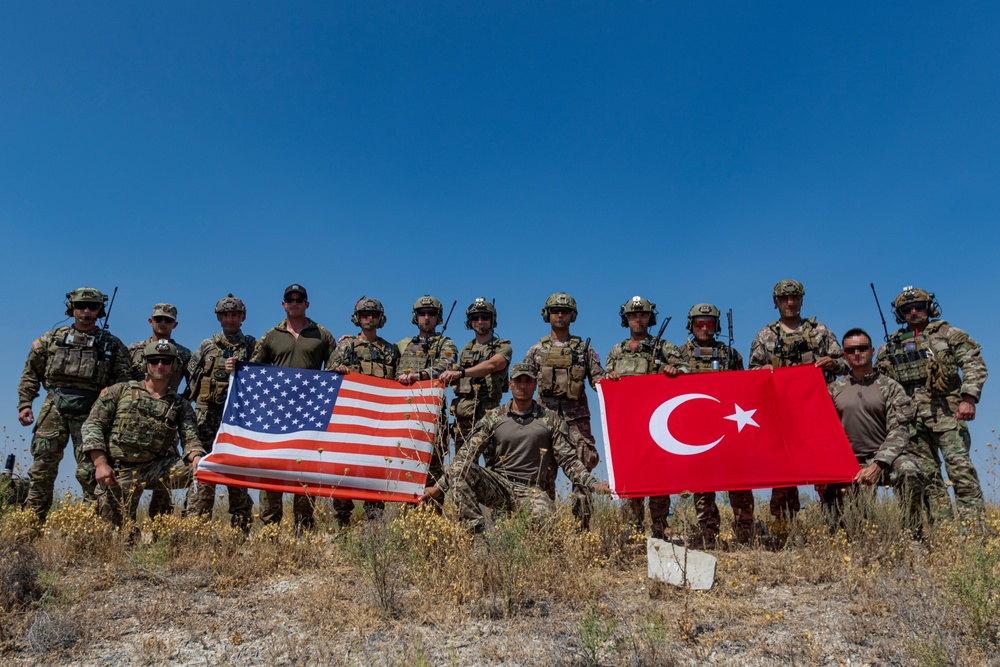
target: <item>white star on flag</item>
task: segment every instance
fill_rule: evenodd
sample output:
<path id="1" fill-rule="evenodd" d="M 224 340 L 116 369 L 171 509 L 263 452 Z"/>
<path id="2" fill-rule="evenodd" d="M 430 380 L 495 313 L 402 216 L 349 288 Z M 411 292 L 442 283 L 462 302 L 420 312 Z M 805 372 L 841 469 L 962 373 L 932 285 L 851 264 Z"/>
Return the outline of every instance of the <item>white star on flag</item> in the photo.
<path id="1" fill-rule="evenodd" d="M 738 425 L 738 433 L 742 432 L 743 427 L 749 425 L 759 428 L 759 425 L 754 421 L 753 416 L 757 409 L 744 410 L 738 405 L 734 404 L 736 412 L 734 414 L 724 417 L 725 419 L 733 421 Z"/>

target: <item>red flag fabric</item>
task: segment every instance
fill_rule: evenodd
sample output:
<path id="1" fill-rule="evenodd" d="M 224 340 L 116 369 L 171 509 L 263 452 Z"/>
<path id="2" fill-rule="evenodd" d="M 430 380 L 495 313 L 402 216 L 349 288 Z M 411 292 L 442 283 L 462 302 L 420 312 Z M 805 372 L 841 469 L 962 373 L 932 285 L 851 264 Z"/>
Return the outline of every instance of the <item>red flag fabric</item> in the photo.
<path id="1" fill-rule="evenodd" d="M 640 497 L 679 493 L 753 489 L 852 481 L 859 468 L 819 369 L 807 365 L 780 369 L 691 374 L 673 378 L 657 375 L 626 377 L 617 382 L 604 379 L 598 384 L 609 481 L 617 496 Z"/>
<path id="2" fill-rule="evenodd" d="M 438 381 L 422 381 L 406 387 L 393 380 L 378 379 L 355 373 L 344 375 L 330 371 L 318 371 L 240 363 L 230 385 L 222 422 L 211 453 L 200 461 L 196 477 L 200 483 L 221 484 L 308 495 L 383 501 L 416 502 L 423 491 L 445 392 Z"/>

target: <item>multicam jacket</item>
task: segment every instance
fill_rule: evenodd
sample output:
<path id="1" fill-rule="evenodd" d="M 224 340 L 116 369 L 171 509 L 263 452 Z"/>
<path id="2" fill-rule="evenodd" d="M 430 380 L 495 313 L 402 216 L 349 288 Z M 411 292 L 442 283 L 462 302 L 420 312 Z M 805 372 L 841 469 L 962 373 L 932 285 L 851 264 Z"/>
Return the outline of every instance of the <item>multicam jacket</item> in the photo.
<path id="1" fill-rule="evenodd" d="M 399 357 L 397 365 L 398 374 L 425 371 L 429 377 L 424 379 L 432 379 L 439 376 L 444 371 L 451 370 L 457 362 L 458 356 L 458 349 L 454 342 L 449 338 L 438 333 L 433 333 L 422 339 L 418 337 L 406 338 L 398 342 Z"/>
<path id="2" fill-rule="evenodd" d="M 92 405 L 100 390 L 113 383 L 128 380 L 131 372 L 128 351 L 122 342 L 108 331 L 98 328 L 88 332 L 80 332 L 72 326 L 64 326 L 45 333 L 34 341 L 23 370 L 18 389 L 18 410 L 31 406 L 43 385 L 49 394 L 63 389 L 91 394 L 87 402 Z M 90 408 L 88 404 L 83 414 Z"/>
<path id="3" fill-rule="evenodd" d="M 337 346 L 331 357 L 329 368 L 334 369 L 341 365 L 347 366 L 351 372 L 358 372 L 365 375 L 380 378 L 396 379 L 397 369 L 400 353 L 398 348 L 381 337 L 377 337 L 374 342 L 369 342 L 359 335 L 346 337 Z"/>
<path id="4" fill-rule="evenodd" d="M 879 350 L 876 365 L 883 372 L 899 381 L 913 401 L 919 418 L 925 422 L 945 420 L 953 427 L 959 426 L 951 423 L 964 394 L 978 401 L 989 372 L 982 357 L 982 347 L 964 331 L 942 320 L 934 320 L 917 334 L 904 327 L 891 335 L 888 343 Z"/>
<path id="5" fill-rule="evenodd" d="M 834 334 L 823 324 L 813 318 L 803 319 L 795 330 L 789 333 L 783 331 L 778 321 L 771 323 L 760 330 L 751 344 L 750 369 L 757 369 L 769 365 L 778 367 L 812 363 L 823 357 L 829 356 L 837 361 L 837 367 L 833 375 L 845 375 L 851 372 L 850 366 L 843 358 L 843 352 Z"/>
<path id="6" fill-rule="evenodd" d="M 192 408 L 184 399 L 172 391 L 162 398 L 154 398 L 147 389 L 144 382 L 129 381 L 116 384 L 103 390 L 82 427 L 83 444 L 81 452 L 104 451 L 115 467 L 141 465 L 169 456 L 176 455 L 176 443 L 179 437 L 183 445 L 185 459 L 192 454 L 204 454 L 205 450 L 199 441 Z"/>
<path id="7" fill-rule="evenodd" d="M 538 377 L 538 402 L 570 421 L 589 418 L 590 413 L 584 384 L 587 380 L 593 389 L 597 382 L 607 376 L 601 364 L 598 353 L 578 336 L 572 336 L 565 343 L 554 339 L 551 335 L 543 338 L 529 349 L 523 361 L 532 364 Z"/>

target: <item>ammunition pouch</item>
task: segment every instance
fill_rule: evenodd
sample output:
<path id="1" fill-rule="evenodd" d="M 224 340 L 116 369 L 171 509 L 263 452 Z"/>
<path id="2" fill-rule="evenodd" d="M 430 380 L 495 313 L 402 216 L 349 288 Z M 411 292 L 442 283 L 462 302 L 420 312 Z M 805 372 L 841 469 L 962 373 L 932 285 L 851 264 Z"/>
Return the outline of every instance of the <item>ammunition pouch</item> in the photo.
<path id="1" fill-rule="evenodd" d="M 568 345 L 561 347 L 552 346 L 550 339 L 542 339 L 543 344 L 546 344 L 545 353 L 541 363 L 539 383 L 539 395 L 550 397 L 564 397 L 570 400 L 578 400 L 584 395 L 584 381 L 587 373 L 586 362 L 576 351 L 581 342 L 579 338 L 572 337 Z"/>
<path id="2" fill-rule="evenodd" d="M 61 414 L 75 416 L 87 415 L 99 396 L 99 392 L 75 388 L 53 387 L 50 391 L 53 397 L 53 401 L 56 408 Z"/>
<path id="3" fill-rule="evenodd" d="M 64 384 L 74 384 L 84 381 L 103 387 L 110 373 L 110 365 L 108 361 L 108 350 L 103 349 L 108 340 L 103 341 L 96 335 L 85 334 L 71 330 L 62 338 L 55 341 L 55 346 L 49 357 L 45 374 L 47 386 L 58 386 Z"/>

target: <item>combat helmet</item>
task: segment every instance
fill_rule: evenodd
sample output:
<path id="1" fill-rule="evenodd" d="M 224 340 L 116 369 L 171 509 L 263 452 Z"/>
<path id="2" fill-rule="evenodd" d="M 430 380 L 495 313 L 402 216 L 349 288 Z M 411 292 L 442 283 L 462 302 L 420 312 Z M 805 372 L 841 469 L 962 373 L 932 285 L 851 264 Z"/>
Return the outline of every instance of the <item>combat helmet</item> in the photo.
<path id="1" fill-rule="evenodd" d="M 927 312 L 929 318 L 935 318 L 940 317 L 941 313 L 940 306 L 935 297 L 935 293 L 930 293 L 925 290 L 909 286 L 905 286 L 902 291 L 891 303 L 897 323 L 902 324 L 907 323 L 900 310 L 902 306 L 914 303 L 923 302 L 927 304 Z"/>
<path id="2" fill-rule="evenodd" d="M 773 297 L 786 296 L 793 296 L 795 295 L 804 296 L 805 294 L 804 288 L 801 282 L 790 279 L 785 279 L 776 283 L 773 289 Z"/>
<path id="3" fill-rule="evenodd" d="M 546 323 L 550 322 L 550 308 L 569 308 L 572 312 L 570 321 L 575 323 L 578 313 L 577 305 L 574 298 L 565 292 L 559 292 L 553 294 L 546 299 L 545 305 L 541 312 L 543 319 Z"/>
<path id="4" fill-rule="evenodd" d="M 379 300 L 363 296 L 356 302 L 351 318 L 351 322 L 357 326 L 361 326 L 360 324 L 359 313 L 367 311 L 370 312 L 375 312 L 379 314 L 379 320 L 376 328 L 382 328 L 386 322 L 385 312 L 383 306 Z"/>
<path id="5" fill-rule="evenodd" d="M 495 306 L 483 297 L 478 297 L 465 311 L 466 317 L 466 321 L 465 325 L 467 329 L 472 329 L 471 320 L 471 315 L 479 313 L 487 313 L 492 317 L 491 329 L 495 329 L 497 325 L 497 312 Z"/>
<path id="6" fill-rule="evenodd" d="M 718 323 L 721 316 L 720 310 L 714 305 L 706 303 L 701 303 L 693 306 L 689 311 L 687 318 L 687 327 L 688 331 L 693 333 L 693 322 L 696 317 L 712 317 L 716 319 L 716 334 L 719 329 Z"/>
<path id="7" fill-rule="evenodd" d="M 622 327 L 629 328 L 627 316 L 629 313 L 642 312 L 647 312 L 651 314 L 648 322 L 648 326 L 652 326 L 656 324 L 657 316 L 656 304 L 640 296 L 633 296 L 631 299 L 621 306 L 620 310 L 621 322 Z"/>
<path id="8" fill-rule="evenodd" d="M 412 312 L 412 324 L 417 325 L 417 310 L 434 308 L 436 311 L 439 325 L 443 322 L 443 305 L 438 299 L 428 295 L 424 295 L 416 300 L 413 305 Z"/>
<path id="9" fill-rule="evenodd" d="M 106 317 L 106 305 L 108 300 L 107 296 L 97 289 L 85 286 L 76 289 L 66 294 L 66 316 L 73 316 L 73 304 L 78 302 L 87 303 L 99 303 L 100 307 L 97 318 Z"/>
<path id="10" fill-rule="evenodd" d="M 151 341 L 146 344 L 143 349 L 143 357 L 154 356 L 170 356 L 176 358 L 178 357 L 176 346 L 168 340 L 164 339 Z"/>
<path id="11" fill-rule="evenodd" d="M 244 302 L 240 299 L 236 298 L 232 293 L 228 293 L 227 296 L 219 300 L 215 306 L 215 312 L 217 315 L 227 312 L 239 312 L 246 313 L 246 308 Z"/>

